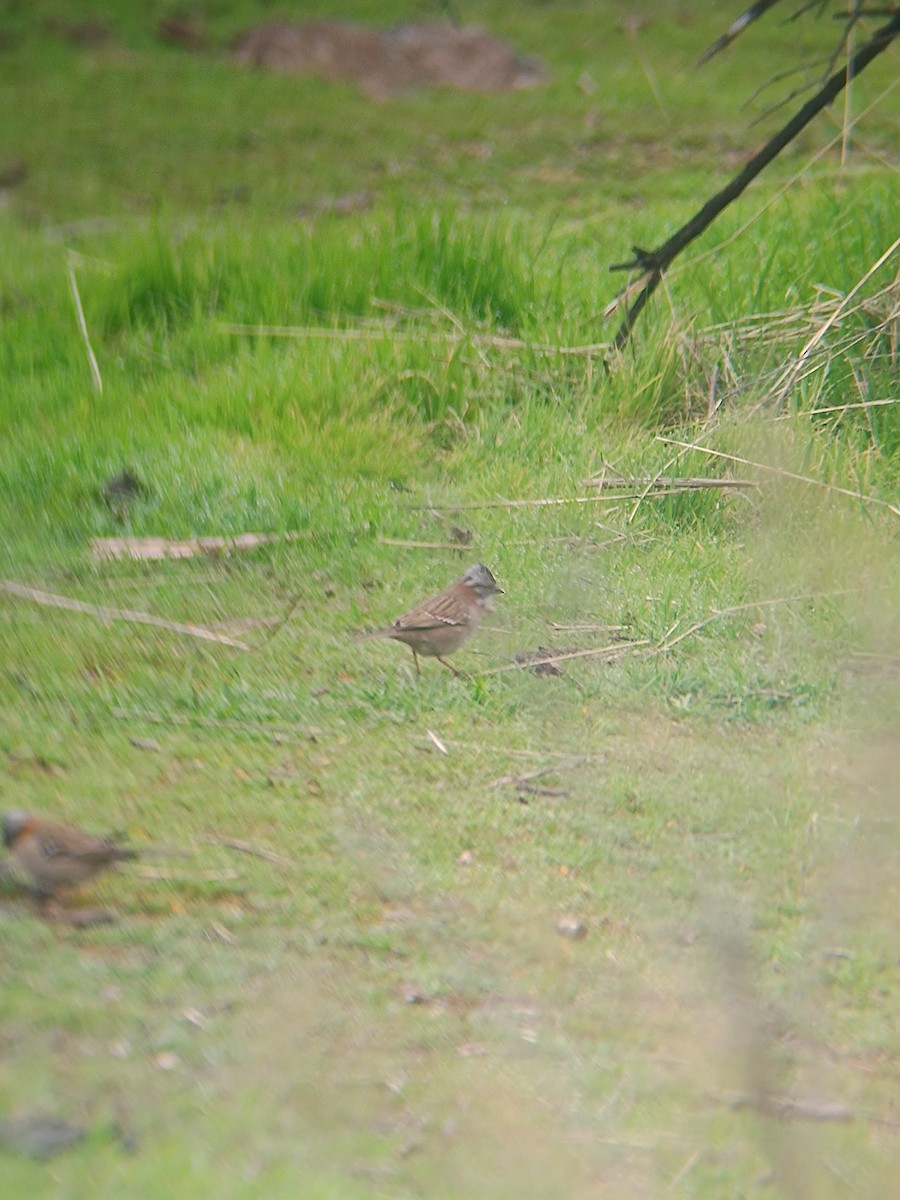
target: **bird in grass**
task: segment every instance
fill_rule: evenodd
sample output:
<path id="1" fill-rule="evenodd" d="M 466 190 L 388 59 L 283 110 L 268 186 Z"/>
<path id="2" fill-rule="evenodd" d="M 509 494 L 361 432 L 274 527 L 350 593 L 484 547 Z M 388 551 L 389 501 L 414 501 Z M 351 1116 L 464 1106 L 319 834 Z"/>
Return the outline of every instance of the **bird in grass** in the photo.
<path id="1" fill-rule="evenodd" d="M 55 898 L 58 892 L 78 887 L 115 863 L 136 858 L 135 851 L 119 845 L 113 840 L 91 835 L 71 826 L 41 818 L 22 811 L 12 811 L 4 815 L 2 823 L 3 842 L 19 865 L 31 879 L 33 894 L 42 902 Z"/>
<path id="2" fill-rule="evenodd" d="M 455 674 L 459 674 L 445 658 L 459 648 L 477 629 L 485 613 L 494 610 L 493 596 L 502 593 L 489 569 L 482 564 L 476 564 L 468 569 L 462 577 L 444 591 L 432 597 L 398 618 L 389 627 L 363 634 L 362 637 L 388 637 L 405 643 L 411 648 L 417 673 L 420 673 L 418 656 L 434 657 Z"/>

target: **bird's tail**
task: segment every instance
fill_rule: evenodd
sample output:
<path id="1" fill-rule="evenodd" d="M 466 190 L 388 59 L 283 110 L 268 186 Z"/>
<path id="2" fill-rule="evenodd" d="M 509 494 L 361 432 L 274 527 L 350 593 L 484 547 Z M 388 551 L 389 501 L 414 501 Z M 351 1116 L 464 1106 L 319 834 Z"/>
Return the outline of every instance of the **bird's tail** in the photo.
<path id="1" fill-rule="evenodd" d="M 353 640 L 358 642 L 376 638 L 389 636 L 391 631 L 388 627 L 371 630 L 359 630 L 354 633 Z"/>
<path id="2" fill-rule="evenodd" d="M 139 852 L 128 847 L 118 846 L 113 846 L 109 848 L 111 860 L 116 861 L 124 861 L 135 860 L 140 857 Z"/>

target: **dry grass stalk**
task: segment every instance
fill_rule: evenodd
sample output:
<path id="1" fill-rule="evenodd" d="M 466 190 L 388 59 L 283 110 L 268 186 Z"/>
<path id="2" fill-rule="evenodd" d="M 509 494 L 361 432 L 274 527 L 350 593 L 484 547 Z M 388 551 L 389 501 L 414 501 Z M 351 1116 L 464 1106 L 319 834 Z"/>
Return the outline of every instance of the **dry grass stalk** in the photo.
<path id="1" fill-rule="evenodd" d="M 219 923 L 212 921 L 210 924 L 211 931 L 221 940 L 228 944 L 232 945 L 236 944 L 238 939 Z"/>
<path id="2" fill-rule="evenodd" d="M 414 511 L 455 512 L 491 509 L 510 509 L 604 503 L 617 503 L 633 499 L 632 495 L 625 494 L 613 496 L 563 497 L 488 501 L 448 504 L 418 504 L 409 506 Z"/>
<path id="3" fill-rule="evenodd" d="M 751 467 L 826 490 L 833 493 L 849 497 L 863 503 L 885 508 L 896 516 L 900 516 L 900 507 L 892 504 L 887 501 L 793 472 L 788 470 L 712 449 L 698 444 L 685 442 L 658 434 L 656 440 L 664 443 L 678 446 L 684 449 L 697 451 L 712 456 Z"/>
<path id="4" fill-rule="evenodd" d="M 247 841 L 231 838 L 208 835 L 200 839 L 203 844 L 216 845 L 241 853 L 259 858 L 284 868 L 293 868 L 298 865 L 290 859 L 267 850 Z"/>
<path id="5" fill-rule="evenodd" d="M 853 299 L 878 270 L 895 254 L 900 246 L 899 235 L 834 308 L 831 314 L 819 327 L 803 347 L 795 363 L 786 369 L 778 383 L 775 403 L 777 407 L 783 403 L 812 353 L 825 337 L 828 332 L 844 313 Z"/>
<path id="6" fill-rule="evenodd" d="M 626 625 L 607 625 L 585 624 L 567 625 L 554 622 L 549 622 L 550 628 L 557 632 L 584 633 L 604 633 L 609 634 L 624 633 L 631 627 Z"/>
<path id="7" fill-rule="evenodd" d="M 467 545 L 457 542 L 431 542 L 392 538 L 379 536 L 377 540 L 379 544 L 414 549 L 445 550 L 461 551 L 467 549 Z"/>
<path id="8" fill-rule="evenodd" d="M 719 619 L 755 609 L 780 606 L 793 603 L 807 602 L 818 599 L 831 598 L 856 593 L 859 589 L 848 588 L 824 593 L 809 593 L 786 597 L 779 597 L 750 602 L 715 611 L 708 617 L 693 624 L 673 638 L 671 635 L 677 627 L 678 621 L 673 625 L 654 648 L 653 653 L 665 653 L 681 642 Z"/>
<path id="9" fill-rule="evenodd" d="M 424 338 L 456 343 L 468 342 L 477 347 L 530 351 L 541 354 L 577 357 L 597 357 L 609 351 L 609 343 L 595 343 L 573 346 L 563 346 L 544 343 L 534 343 L 507 336 L 482 334 L 455 329 L 446 331 L 414 329 L 404 329 L 393 324 L 375 324 L 359 327 L 273 326 L 219 322 L 216 329 L 225 334 L 260 337 L 325 339 L 351 341 L 381 341 L 387 338 L 405 338 L 420 341 Z"/>
<path id="10" fill-rule="evenodd" d="M 53 607 L 94 617 L 104 621 L 119 621 L 147 625 L 183 635 L 221 644 L 245 651 L 251 649 L 246 644 L 201 626 L 172 621 L 143 612 L 98 606 L 71 598 L 47 592 L 11 580 L 0 580 L 0 592 L 47 607 Z"/>
<path id="11" fill-rule="evenodd" d="M 226 555 L 236 552 L 250 550 L 265 544 L 296 541 L 308 535 L 295 531 L 275 534 L 249 533 L 232 536 L 213 536 L 179 541 L 160 537 L 95 538 L 91 542 L 91 556 L 94 561 L 128 560 L 143 561 L 172 560 L 191 558 L 203 555 Z"/>
<path id="12" fill-rule="evenodd" d="M 176 872 L 169 869 L 149 866 L 138 866 L 132 872 L 142 879 L 189 883 L 200 882 L 230 882 L 240 878 L 240 872 L 232 869 L 222 871 Z"/>
<path id="13" fill-rule="evenodd" d="M 714 479 L 703 477 L 680 477 L 663 475 L 628 478 L 604 476 L 585 480 L 583 486 L 604 489 L 640 489 L 655 490 L 668 489 L 667 494 L 673 494 L 679 491 L 689 491 L 709 489 L 759 489 L 758 481 L 739 479 Z"/>
<path id="14" fill-rule="evenodd" d="M 429 739 L 434 745 L 440 753 L 446 756 L 449 752 L 445 744 L 434 732 L 429 729 L 426 729 L 426 733 Z"/>
<path id="15" fill-rule="evenodd" d="M 811 409 L 804 413 L 792 413 L 782 414 L 782 418 L 800 415 L 811 416 L 845 412 L 849 410 L 867 410 L 874 407 L 891 406 L 900 403 L 900 397 L 896 398 L 856 402 L 827 406 Z"/>
<path id="16" fill-rule="evenodd" d="M 785 1095 L 773 1095 L 764 1093 L 760 1095 L 742 1094 L 729 1098 L 728 1103 L 731 1109 L 752 1108 L 764 1115 L 789 1120 L 803 1119 L 818 1122 L 848 1122 L 854 1120 L 856 1116 L 855 1110 L 845 1103 L 838 1101 L 804 1099 Z"/>
<path id="17" fill-rule="evenodd" d="M 900 275 L 884 287 L 850 307 L 846 305 L 847 297 L 822 289 L 812 303 L 789 310 L 750 315 L 734 322 L 711 326 L 691 336 L 695 343 L 707 343 L 722 352 L 723 338 L 729 348 L 773 348 L 783 361 L 786 343 L 802 340 L 808 348 L 825 326 L 829 327 L 830 337 L 817 342 L 802 365 L 795 363 L 799 370 L 793 384 L 798 384 L 818 374 L 824 380 L 832 363 L 839 358 L 846 358 L 849 369 L 856 374 L 853 358 L 861 353 L 865 360 L 885 359 L 888 365 L 896 365 L 898 357 L 898 317 L 900 313 L 900 280 Z M 785 369 L 756 373 L 755 384 L 776 393 L 785 381 Z M 735 374 L 728 394 L 739 395 L 744 388 Z M 882 400 L 867 401 L 870 406 L 894 402 Z M 760 404 L 761 409 L 769 404 L 771 396 Z M 843 325 L 836 326 L 839 316 Z"/>
<path id="18" fill-rule="evenodd" d="M 103 385 L 96 357 L 91 344 L 74 269 L 74 264 L 70 256 L 67 267 L 67 271 L 76 311 L 77 320 L 88 358 L 93 383 L 96 390 L 102 394 Z"/>
<path id="19" fill-rule="evenodd" d="M 669 1183 L 669 1190 L 674 1192 L 702 1158 L 704 1153 L 703 1148 L 698 1148 L 691 1154 Z"/>
<path id="20" fill-rule="evenodd" d="M 522 774 L 508 774 L 498 778 L 487 785 L 491 790 L 511 785 L 519 788 L 523 788 L 537 780 L 550 774 L 554 775 L 564 771 L 576 770 L 585 764 L 586 759 L 577 759 L 565 764 L 556 763 Z"/>
<path id="21" fill-rule="evenodd" d="M 554 759 L 570 763 L 574 761 L 571 751 L 555 751 L 548 748 L 535 749 L 515 748 L 508 746 L 497 746 L 454 739 L 453 746 L 460 749 L 468 750 L 474 755 L 486 755 L 492 764 L 504 758 Z M 600 763 L 606 761 L 606 754 L 601 752 L 596 754 L 580 756 L 577 760 L 577 764 Z"/>
<path id="22" fill-rule="evenodd" d="M 284 618 L 280 616 L 266 616 L 264 617 L 254 617 L 232 618 L 221 621 L 212 622 L 209 627 L 213 629 L 224 629 L 229 630 L 262 628 L 269 629 L 280 627 L 284 622 Z"/>

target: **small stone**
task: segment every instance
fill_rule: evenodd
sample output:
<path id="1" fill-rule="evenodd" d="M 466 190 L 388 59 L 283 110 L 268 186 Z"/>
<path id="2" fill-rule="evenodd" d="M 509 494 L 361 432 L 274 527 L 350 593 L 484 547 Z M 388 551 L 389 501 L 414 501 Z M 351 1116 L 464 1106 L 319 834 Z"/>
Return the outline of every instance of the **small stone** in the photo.
<path id="1" fill-rule="evenodd" d="M 179 1057 L 174 1051 L 163 1051 L 156 1055 L 153 1060 L 153 1065 L 159 1070 L 168 1072 L 173 1070 L 180 1065 L 180 1061 Z"/>
<path id="2" fill-rule="evenodd" d="M 459 866 L 467 867 L 473 865 L 474 861 L 474 853 L 468 849 L 461 852 L 457 861 Z"/>
<path id="3" fill-rule="evenodd" d="M 588 931 L 586 923 L 580 919 L 572 916 L 564 916 L 558 920 L 556 927 L 559 934 L 572 940 L 581 940 L 586 936 Z"/>
<path id="4" fill-rule="evenodd" d="M 423 990 L 411 983 L 406 983 L 401 986 L 400 992 L 401 997 L 406 1004 L 413 1005 L 423 1005 L 428 1003 L 429 998 Z"/>
<path id="5" fill-rule="evenodd" d="M 129 743 L 135 748 L 149 752 L 159 752 L 163 749 L 161 745 L 156 739 L 131 736 L 128 739 Z"/>
<path id="6" fill-rule="evenodd" d="M 465 1058 L 481 1057 L 487 1055 L 488 1051 L 486 1046 L 480 1043 L 474 1042 L 461 1043 L 457 1050 L 458 1057 Z"/>

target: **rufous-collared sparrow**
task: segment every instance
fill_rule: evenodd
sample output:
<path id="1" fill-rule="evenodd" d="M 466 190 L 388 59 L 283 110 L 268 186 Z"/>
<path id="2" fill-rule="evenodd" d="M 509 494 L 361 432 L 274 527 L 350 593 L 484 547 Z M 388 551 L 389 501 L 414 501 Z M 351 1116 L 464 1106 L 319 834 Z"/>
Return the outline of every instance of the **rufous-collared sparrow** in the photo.
<path id="1" fill-rule="evenodd" d="M 136 851 L 121 846 L 109 839 L 90 835 L 76 828 L 20 811 L 11 811 L 3 817 L 2 828 L 3 841 L 19 864 L 31 878 L 34 893 L 39 900 L 49 900 L 61 890 L 78 887 L 117 862 L 137 858 Z"/>
<path id="2" fill-rule="evenodd" d="M 489 569 L 482 564 L 476 564 L 468 569 L 460 579 L 448 588 L 399 617 L 389 627 L 363 634 L 362 637 L 388 637 L 405 643 L 412 650 L 417 674 L 419 670 L 418 656 L 434 657 L 455 674 L 459 674 L 444 657 L 460 647 L 477 629 L 485 613 L 494 610 L 493 595 L 502 593 Z"/>

